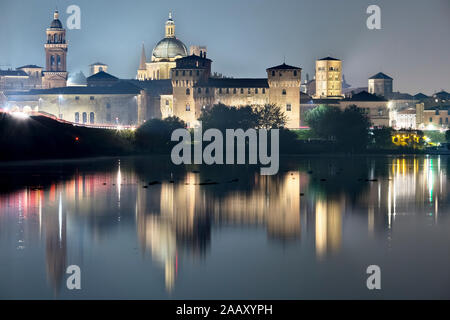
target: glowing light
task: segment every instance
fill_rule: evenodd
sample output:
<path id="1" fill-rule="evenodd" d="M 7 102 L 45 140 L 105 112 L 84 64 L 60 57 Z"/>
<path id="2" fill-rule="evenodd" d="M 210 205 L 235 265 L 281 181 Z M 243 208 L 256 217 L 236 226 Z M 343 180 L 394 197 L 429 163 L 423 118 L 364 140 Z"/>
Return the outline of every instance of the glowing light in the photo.
<path id="1" fill-rule="evenodd" d="M 79 137 L 75 137 L 75 141 L 79 141 Z"/>
<path id="2" fill-rule="evenodd" d="M 15 118 L 20 119 L 28 119 L 29 117 L 30 116 L 26 113 L 22 112 L 13 112 L 9 113 Z"/>

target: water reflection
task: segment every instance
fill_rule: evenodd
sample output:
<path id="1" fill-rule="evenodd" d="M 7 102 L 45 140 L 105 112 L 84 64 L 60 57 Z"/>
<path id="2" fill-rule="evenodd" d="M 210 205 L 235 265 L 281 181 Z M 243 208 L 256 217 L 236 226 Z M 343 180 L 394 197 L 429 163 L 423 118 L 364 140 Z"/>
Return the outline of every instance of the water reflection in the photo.
<path id="1" fill-rule="evenodd" d="M 260 243 L 266 250 L 280 250 L 291 243 L 303 243 L 307 247 L 311 242 L 317 262 L 325 262 L 328 257 L 337 256 L 345 250 L 345 236 L 354 232 L 371 237 L 380 237 L 388 242 L 392 237 L 399 217 L 411 215 L 425 218 L 427 222 L 438 224 L 442 218 L 448 220 L 449 204 L 447 185 L 449 158 L 439 157 L 426 157 L 287 158 L 283 160 L 280 173 L 275 176 L 259 176 L 258 168 L 244 167 L 221 169 L 210 167 L 172 167 L 166 159 L 128 158 L 120 160 L 111 159 L 67 164 L 49 164 L 27 169 L 0 167 L 0 177 L 8 183 L 0 195 L 0 244 L 4 249 L 14 247 L 14 251 L 9 250 L 3 258 L 13 259 L 21 252 L 40 253 L 39 248 L 44 244 L 47 280 L 55 295 L 61 290 L 69 257 L 74 264 L 82 263 L 87 249 L 97 247 L 114 255 L 115 251 L 107 245 L 113 234 L 128 233 L 137 240 L 139 253 L 135 263 L 148 259 L 162 271 L 166 292 L 171 293 L 176 288 L 178 275 L 184 264 L 191 264 L 190 259 L 204 261 L 210 254 L 215 235 L 225 228 L 232 228 L 245 235 L 251 229 L 265 230 L 267 240 L 277 246 L 269 249 L 267 243 Z M 365 222 L 365 230 L 349 230 L 362 218 Z M 19 172 L 24 172 L 14 179 L 10 176 Z M 2 292 L 1 296 L 8 296 L 8 292 Z"/>

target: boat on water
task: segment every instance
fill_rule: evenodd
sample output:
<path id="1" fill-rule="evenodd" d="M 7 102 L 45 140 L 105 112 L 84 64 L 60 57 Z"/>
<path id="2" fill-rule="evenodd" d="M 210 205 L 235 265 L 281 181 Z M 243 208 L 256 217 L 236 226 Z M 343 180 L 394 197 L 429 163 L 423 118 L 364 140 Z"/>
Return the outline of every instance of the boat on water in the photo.
<path id="1" fill-rule="evenodd" d="M 432 147 L 426 148 L 426 153 L 429 154 L 449 155 L 450 155 L 450 143 L 442 143 L 440 144 Z"/>

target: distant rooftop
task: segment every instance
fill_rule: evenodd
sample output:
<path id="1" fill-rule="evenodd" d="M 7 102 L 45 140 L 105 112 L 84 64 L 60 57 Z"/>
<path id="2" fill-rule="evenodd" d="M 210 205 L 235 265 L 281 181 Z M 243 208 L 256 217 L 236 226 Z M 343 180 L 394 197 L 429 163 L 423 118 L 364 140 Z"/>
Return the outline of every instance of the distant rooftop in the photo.
<path id="1" fill-rule="evenodd" d="M 35 65 L 27 65 L 23 66 L 15 69 L 20 69 L 31 68 L 38 69 L 42 69 L 42 67 Z"/>
<path id="2" fill-rule="evenodd" d="M 385 74 L 381 72 L 380 72 L 375 75 L 369 78 L 370 79 L 388 79 L 393 80 L 392 78 Z"/>
<path id="3" fill-rule="evenodd" d="M 22 70 L 0 70 L 0 76 L 29 76 Z"/>
<path id="4" fill-rule="evenodd" d="M 277 70 L 282 69 L 286 70 L 290 69 L 295 70 L 301 70 L 301 68 L 299 67 L 297 67 L 285 64 L 284 62 L 283 64 L 266 69 L 269 70 Z"/>
<path id="5" fill-rule="evenodd" d="M 341 60 L 331 57 L 327 56 L 329 57 L 326 57 L 318 60 L 320 61 L 324 61 L 328 60 L 333 61 L 339 61 Z"/>
<path id="6" fill-rule="evenodd" d="M 371 94 L 366 91 L 362 91 L 362 92 L 355 94 L 350 98 L 344 99 L 346 101 L 388 101 L 384 98 L 373 94 Z"/>

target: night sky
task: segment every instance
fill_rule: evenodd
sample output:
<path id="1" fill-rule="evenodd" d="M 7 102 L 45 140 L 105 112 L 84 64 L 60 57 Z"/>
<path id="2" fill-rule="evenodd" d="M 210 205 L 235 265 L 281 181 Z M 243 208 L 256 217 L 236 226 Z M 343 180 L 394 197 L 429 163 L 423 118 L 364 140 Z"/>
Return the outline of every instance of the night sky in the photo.
<path id="1" fill-rule="evenodd" d="M 107 0 L 0 0 L 0 68 L 17 67 L 27 64 L 44 65 L 44 52 L 45 30 L 51 22 L 56 4 L 61 14 L 61 20 L 66 27 L 66 8 L 72 4 L 80 5 L 82 15 L 81 30 L 68 30 L 67 37 L 69 42 L 68 69 L 72 74 L 82 70 L 87 76 L 89 64 L 98 61 L 108 64 L 110 73 L 121 78 L 135 78 L 142 42 L 146 45 L 147 59 L 151 54 L 152 47 L 164 36 L 164 26 L 169 10 L 173 10 L 177 37 L 188 46 L 195 44 L 208 46 L 208 58 L 213 59 L 213 71 L 236 77 L 265 77 L 265 69 L 283 62 L 302 67 L 304 80 L 306 72 L 312 77 L 315 59 L 331 56 L 343 60 L 343 68 L 347 82 L 354 86 L 367 86 L 367 78 L 381 70 L 394 78 L 394 90 L 414 94 L 420 92 L 431 94 L 442 89 L 450 91 L 450 0 L 226 0 L 129 0 L 125 1 Z M 366 8 L 374 3 L 381 7 L 382 30 L 369 30 L 366 26 Z"/>

